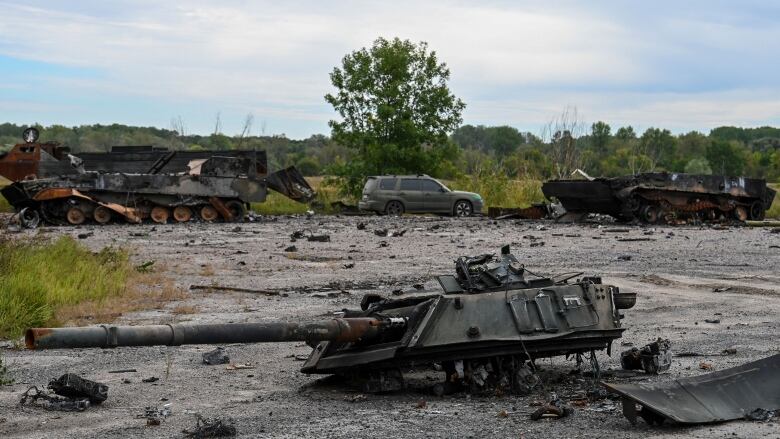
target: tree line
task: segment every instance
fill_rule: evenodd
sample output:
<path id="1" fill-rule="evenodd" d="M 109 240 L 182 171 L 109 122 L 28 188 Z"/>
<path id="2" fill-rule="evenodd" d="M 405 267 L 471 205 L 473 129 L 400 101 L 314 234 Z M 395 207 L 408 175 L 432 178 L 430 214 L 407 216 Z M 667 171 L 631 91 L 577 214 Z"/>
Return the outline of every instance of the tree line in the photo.
<path id="1" fill-rule="evenodd" d="M 449 136 L 442 149 L 446 154 L 437 153 L 433 156 L 438 162 L 436 175 L 443 178 L 456 178 L 460 173 L 472 175 L 489 168 L 506 174 L 511 178 L 545 179 L 563 177 L 556 169 L 563 167 L 569 172 L 578 168 L 593 176 L 615 176 L 638 172 L 663 171 L 708 174 L 743 175 L 780 181 L 780 128 L 769 127 L 747 128 L 725 126 L 716 128 L 705 134 L 694 131 L 674 136 L 668 129 L 650 128 L 639 134 L 629 125 L 615 129 L 605 122 L 595 122 L 583 133 L 554 133 L 545 140 L 541 134 L 526 133 L 510 126 L 461 125 Z M 302 140 L 290 139 L 282 135 L 270 136 L 229 136 L 221 133 L 180 135 L 173 129 L 96 124 L 71 127 L 56 125 L 45 127 L 38 125 L 42 141 L 57 141 L 70 147 L 75 153 L 108 151 L 112 145 L 152 145 L 178 150 L 218 150 L 251 149 L 266 150 L 272 170 L 294 165 L 308 176 L 328 174 L 331 167 L 349 164 L 354 152 L 326 135 L 314 135 Z M 0 126 L 0 150 L 6 150 L 21 140 L 21 133 L 26 126 L 3 122 Z M 574 151 L 568 165 L 557 163 L 553 151 L 559 142 L 569 137 Z"/>

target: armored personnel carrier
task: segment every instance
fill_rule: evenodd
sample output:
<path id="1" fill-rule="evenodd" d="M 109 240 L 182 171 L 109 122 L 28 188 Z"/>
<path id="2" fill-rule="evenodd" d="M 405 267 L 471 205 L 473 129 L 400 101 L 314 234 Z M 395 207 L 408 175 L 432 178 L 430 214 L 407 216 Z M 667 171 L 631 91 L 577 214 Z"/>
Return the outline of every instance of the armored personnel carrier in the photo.
<path id="1" fill-rule="evenodd" d="M 597 178 L 582 180 L 554 180 L 545 182 L 541 188 L 546 198 L 559 200 L 569 215 L 582 215 L 590 213 L 605 214 L 624 221 L 638 219 L 647 223 L 665 222 L 670 223 L 690 219 L 701 221 L 711 221 L 724 219 L 747 220 L 762 220 L 773 201 L 776 192 L 767 186 L 765 180 L 742 177 L 733 177 L 709 175 L 696 175 L 664 172 L 660 173 L 647 173 L 611 178 Z"/>
<path id="2" fill-rule="evenodd" d="M 205 160 L 191 161 L 189 172 L 177 174 L 154 174 L 104 173 L 89 171 L 49 178 L 18 181 L 4 188 L 0 192 L 20 214 L 21 222 L 28 227 L 43 220 L 49 223 L 79 225 L 89 221 L 104 225 L 118 218 L 136 224 L 148 218 L 157 223 L 166 223 L 171 219 L 177 222 L 186 222 L 196 218 L 208 222 L 220 220 L 239 221 L 244 219 L 248 203 L 264 201 L 269 187 L 299 201 L 307 201 L 313 198 L 314 192 L 301 175 L 292 167 L 265 177 L 257 176 L 257 164 L 249 157 L 227 157 L 213 156 Z"/>
<path id="3" fill-rule="evenodd" d="M 579 273 L 549 278 L 532 274 L 510 252 L 506 245 L 499 256 L 488 254 L 475 257 L 461 257 L 456 262 L 455 275 L 438 276 L 442 292 L 415 293 L 389 300 L 375 294 L 364 295 L 360 310 L 346 310 L 336 318 L 311 323 L 297 322 L 247 323 L 190 325 L 180 324 L 145 326 L 104 326 L 73 328 L 35 328 L 26 330 L 25 341 L 28 349 L 75 348 L 107 348 L 134 346 L 277 342 L 305 341 L 314 349 L 300 370 L 307 374 L 335 374 L 347 377 L 368 393 L 404 388 L 403 369 L 439 363 L 446 374 L 445 380 L 434 387 L 434 393 L 442 394 L 465 388 L 472 392 L 496 391 L 524 393 L 534 386 L 534 359 L 560 355 L 575 355 L 606 349 L 623 333 L 621 310 L 634 306 L 636 295 L 602 283 L 599 277 L 582 277 L 570 283 Z"/>

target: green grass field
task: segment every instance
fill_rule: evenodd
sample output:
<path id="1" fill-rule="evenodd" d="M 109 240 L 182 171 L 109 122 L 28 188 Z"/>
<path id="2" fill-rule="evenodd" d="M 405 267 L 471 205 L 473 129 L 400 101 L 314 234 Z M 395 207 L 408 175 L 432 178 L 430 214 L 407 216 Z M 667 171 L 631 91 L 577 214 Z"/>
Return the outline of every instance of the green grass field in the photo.
<path id="1" fill-rule="evenodd" d="M 52 241 L 42 238 L 20 240 L 0 239 L 0 339 L 20 336 L 25 328 L 36 326 L 58 325 L 57 313 L 62 308 L 89 301 L 97 303 L 126 292 L 127 282 L 133 271 L 126 251 L 109 248 L 93 253 L 70 237 L 64 236 Z"/>

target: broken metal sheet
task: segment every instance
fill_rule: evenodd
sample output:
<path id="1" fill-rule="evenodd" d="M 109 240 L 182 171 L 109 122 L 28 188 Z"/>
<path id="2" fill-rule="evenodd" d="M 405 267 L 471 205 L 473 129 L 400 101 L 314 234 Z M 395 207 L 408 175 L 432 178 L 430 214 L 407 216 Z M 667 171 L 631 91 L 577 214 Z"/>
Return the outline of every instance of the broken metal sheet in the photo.
<path id="1" fill-rule="evenodd" d="M 743 418 L 758 408 L 766 410 L 780 410 L 780 353 L 770 357 L 735 367 L 695 377 L 679 379 L 669 383 L 649 384 L 623 384 L 601 383 L 609 390 L 622 396 L 624 414 L 634 425 L 638 414 L 649 423 L 659 423 L 666 419 L 685 424 L 694 424 L 719 422 Z M 635 404 L 641 405 L 642 409 L 638 411 Z"/>

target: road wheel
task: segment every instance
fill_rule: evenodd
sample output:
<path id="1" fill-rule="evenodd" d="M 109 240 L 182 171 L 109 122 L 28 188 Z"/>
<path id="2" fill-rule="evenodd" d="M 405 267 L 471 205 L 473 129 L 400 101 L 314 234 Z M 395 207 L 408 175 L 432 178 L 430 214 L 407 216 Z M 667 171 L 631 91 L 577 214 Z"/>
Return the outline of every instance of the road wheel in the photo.
<path id="1" fill-rule="evenodd" d="M 454 209 L 454 215 L 457 217 L 466 217 L 471 216 L 473 212 L 473 208 L 472 204 L 468 201 L 464 200 L 460 200 L 455 204 Z"/>
<path id="2" fill-rule="evenodd" d="M 204 205 L 200 210 L 200 216 L 202 220 L 209 222 L 215 221 L 218 217 L 218 213 L 216 209 L 209 205 Z"/>
<path id="3" fill-rule="evenodd" d="M 765 218 L 765 212 L 763 204 L 759 201 L 755 201 L 751 204 L 750 211 L 750 219 L 760 221 Z"/>
<path id="4" fill-rule="evenodd" d="M 385 212 L 387 215 L 394 216 L 398 216 L 403 215 L 404 211 L 404 207 L 402 203 L 398 201 L 391 201 L 386 204 Z"/>
<path id="5" fill-rule="evenodd" d="M 192 211 L 189 207 L 185 206 L 176 206 L 173 211 L 173 215 L 174 219 L 178 222 L 185 222 L 189 221 L 192 217 Z"/>
<path id="6" fill-rule="evenodd" d="M 652 205 L 648 205 L 641 208 L 640 212 L 640 216 L 643 221 L 650 224 L 654 224 L 658 221 L 659 217 L 659 211 L 657 207 Z"/>
<path id="7" fill-rule="evenodd" d="M 231 214 L 233 222 L 243 222 L 246 212 L 246 210 L 242 202 L 235 200 L 231 200 L 227 202 L 226 201 L 225 206 Z"/>
<path id="8" fill-rule="evenodd" d="M 111 219 L 112 215 L 111 210 L 104 206 L 97 206 L 93 212 L 93 217 L 95 221 L 99 224 L 107 224 Z"/>
<path id="9" fill-rule="evenodd" d="M 748 218 L 748 213 L 747 209 L 743 206 L 738 206 L 734 209 L 733 213 L 735 218 L 736 219 L 743 222 L 747 220 Z"/>
<path id="10" fill-rule="evenodd" d="M 66 218 L 69 223 L 73 225 L 79 225 L 85 222 L 86 217 L 84 213 L 80 208 L 76 207 L 71 207 L 66 214 Z"/>
<path id="11" fill-rule="evenodd" d="M 167 223 L 167 221 L 170 215 L 169 211 L 167 208 L 160 206 L 155 206 L 151 211 L 150 215 L 153 221 L 157 223 L 163 224 Z"/>

